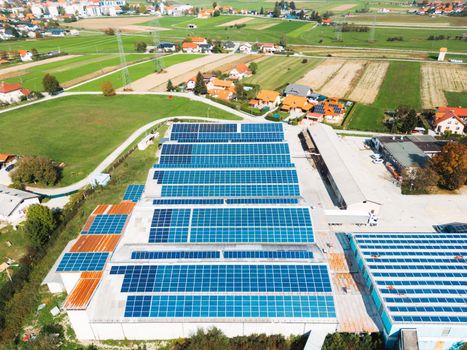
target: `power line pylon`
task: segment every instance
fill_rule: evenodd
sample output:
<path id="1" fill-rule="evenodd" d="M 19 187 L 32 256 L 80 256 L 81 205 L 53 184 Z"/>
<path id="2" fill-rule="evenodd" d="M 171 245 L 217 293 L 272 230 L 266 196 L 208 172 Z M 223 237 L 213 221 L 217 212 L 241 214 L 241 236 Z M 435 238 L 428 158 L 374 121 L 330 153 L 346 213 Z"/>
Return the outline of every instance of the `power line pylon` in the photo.
<path id="1" fill-rule="evenodd" d="M 119 54 L 121 68 L 121 74 L 123 86 L 123 91 L 132 91 L 131 84 L 131 80 L 128 69 L 122 41 L 121 32 L 117 31 L 116 35 L 117 39 Z"/>

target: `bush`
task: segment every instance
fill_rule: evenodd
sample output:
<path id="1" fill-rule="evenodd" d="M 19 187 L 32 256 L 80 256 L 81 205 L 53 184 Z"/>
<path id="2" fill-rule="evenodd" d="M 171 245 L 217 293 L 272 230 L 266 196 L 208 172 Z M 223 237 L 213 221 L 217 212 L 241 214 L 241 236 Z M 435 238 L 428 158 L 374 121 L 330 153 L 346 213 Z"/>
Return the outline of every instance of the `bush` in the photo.
<path id="1" fill-rule="evenodd" d="M 22 228 L 24 232 L 29 239 L 29 242 L 32 247 L 37 249 L 41 247 L 46 244 L 49 239 L 51 234 L 56 227 L 56 223 L 54 219 L 53 214 L 50 208 L 43 206 L 39 204 L 34 204 L 29 206 L 27 210 L 27 218 Z"/>
<path id="2" fill-rule="evenodd" d="M 116 95 L 115 89 L 113 87 L 111 82 L 109 81 L 104 81 L 101 86 L 101 90 L 104 96 L 112 96 Z"/>
<path id="3" fill-rule="evenodd" d="M 115 30 L 113 28 L 109 27 L 109 28 L 104 29 L 104 33 L 107 35 L 113 36 L 114 34 L 115 36 Z"/>
<path id="4" fill-rule="evenodd" d="M 136 52 L 143 53 L 146 51 L 147 45 L 145 42 L 141 41 L 135 44 L 135 48 Z"/>
<path id="5" fill-rule="evenodd" d="M 61 173 L 60 168 L 51 160 L 42 156 L 36 156 L 32 157 L 23 157 L 17 162 L 16 166 L 11 175 L 13 182 L 18 183 L 26 184 L 30 183 L 48 185 L 54 185 L 59 181 Z"/>
<path id="6" fill-rule="evenodd" d="M 47 73 L 48 74 L 45 74 L 42 81 L 44 90 L 50 94 L 52 94 L 60 90 L 62 88 L 61 87 L 57 79 L 53 76 Z"/>

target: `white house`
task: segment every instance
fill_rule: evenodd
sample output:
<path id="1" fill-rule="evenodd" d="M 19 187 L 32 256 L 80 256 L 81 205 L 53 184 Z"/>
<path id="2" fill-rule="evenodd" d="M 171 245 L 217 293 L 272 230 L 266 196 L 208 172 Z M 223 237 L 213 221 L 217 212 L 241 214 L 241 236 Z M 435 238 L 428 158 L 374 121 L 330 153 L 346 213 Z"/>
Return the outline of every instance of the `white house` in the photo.
<path id="1" fill-rule="evenodd" d="M 4 221 L 13 224 L 17 224 L 24 220 L 26 215 L 26 210 L 30 205 L 35 204 L 39 204 L 39 196 L 33 193 L 14 189 L 7 187 L 3 185 L 0 185 L 0 221 Z"/>
<path id="2" fill-rule="evenodd" d="M 43 13 L 43 9 L 42 6 L 38 5 L 39 4 L 35 4 L 31 6 L 31 10 L 32 14 L 36 17 L 41 17 Z"/>
<path id="3" fill-rule="evenodd" d="M 237 66 L 233 69 L 231 70 L 229 74 L 230 78 L 236 80 L 240 80 L 247 77 L 251 76 L 252 74 L 251 70 L 244 64 L 242 62 L 241 64 L 237 64 Z"/>
<path id="4" fill-rule="evenodd" d="M 454 134 L 464 135 L 465 122 L 461 117 L 459 111 L 465 110 L 465 108 L 457 108 L 443 107 L 439 107 L 435 115 L 434 123 L 435 131 L 439 134 L 443 134 L 447 132 Z"/>
<path id="5" fill-rule="evenodd" d="M 58 6 L 56 5 L 49 5 L 48 8 L 48 10 L 50 17 L 55 18 L 59 16 Z"/>
<path id="6" fill-rule="evenodd" d="M 23 88 L 21 84 L 17 83 L 9 84 L 11 83 L 6 83 L 2 81 L 0 84 L 0 102 L 8 104 L 19 102 L 23 96 L 27 96 L 31 93 L 29 89 Z"/>
<path id="7" fill-rule="evenodd" d="M 33 55 L 30 51 L 24 50 L 19 50 L 20 57 L 23 62 L 33 61 Z"/>
<path id="8" fill-rule="evenodd" d="M 252 47 L 253 46 L 249 43 L 242 43 L 239 47 L 239 51 L 242 53 L 247 54 L 251 53 Z"/>

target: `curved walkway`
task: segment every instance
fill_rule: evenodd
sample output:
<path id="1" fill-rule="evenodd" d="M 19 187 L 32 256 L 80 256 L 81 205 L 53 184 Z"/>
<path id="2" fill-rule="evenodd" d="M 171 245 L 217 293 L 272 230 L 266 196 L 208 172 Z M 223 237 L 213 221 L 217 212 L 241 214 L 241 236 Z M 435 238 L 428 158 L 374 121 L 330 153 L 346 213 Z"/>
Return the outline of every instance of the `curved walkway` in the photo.
<path id="1" fill-rule="evenodd" d="M 192 116 L 174 116 L 170 117 L 158 119 L 143 126 L 134 132 L 119 146 L 110 154 L 85 178 L 71 185 L 58 188 L 43 188 L 27 187 L 26 189 L 35 193 L 50 196 L 59 196 L 74 192 L 89 184 L 98 174 L 103 172 L 109 166 L 134 142 L 146 132 L 156 125 L 173 119 L 194 120 L 229 122 L 229 120 L 222 120 L 218 119 Z M 165 93 L 149 92 L 145 93 L 129 92 L 118 94 L 131 94 L 138 95 L 142 94 L 155 95 L 169 95 L 176 96 L 202 102 L 215 107 L 221 109 L 250 121 L 258 121 L 258 117 L 253 117 L 248 114 L 230 108 L 203 97 L 190 94 L 180 93 Z M 75 95 L 98 94 L 102 93 L 84 93 L 74 92 L 72 93 L 64 93 L 58 96 L 51 97 L 49 99 Z"/>

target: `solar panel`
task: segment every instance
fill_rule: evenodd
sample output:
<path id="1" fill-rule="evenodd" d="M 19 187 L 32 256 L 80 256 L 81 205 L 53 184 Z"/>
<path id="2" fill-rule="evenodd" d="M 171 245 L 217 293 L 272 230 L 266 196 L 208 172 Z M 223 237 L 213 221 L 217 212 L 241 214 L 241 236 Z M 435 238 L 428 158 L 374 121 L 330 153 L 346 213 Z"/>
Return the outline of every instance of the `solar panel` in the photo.
<path id="1" fill-rule="evenodd" d="M 128 293 L 154 293 L 181 292 L 186 293 L 209 292 L 229 292 L 312 293 L 321 293 L 332 292 L 327 266 L 318 264 L 298 265 L 286 265 L 282 264 L 272 265 L 222 265 L 213 264 L 209 265 L 133 265 L 113 266 L 110 274 L 124 274 L 121 292 Z"/>
<path id="2" fill-rule="evenodd" d="M 176 123 L 172 125 L 171 133 L 187 133 L 210 132 L 217 133 L 221 132 L 234 133 L 240 132 L 245 133 L 253 132 L 258 133 L 283 132 L 283 125 L 280 123 L 245 123 L 243 124 L 227 123 Z M 240 125 L 240 130 L 237 129 Z"/>
<path id="3" fill-rule="evenodd" d="M 225 259 L 313 259 L 313 254 L 309 251 L 268 251 L 262 250 L 264 251 L 225 251 L 223 255 Z"/>
<path id="4" fill-rule="evenodd" d="M 244 124 L 240 124 L 241 128 L 241 132 L 245 133 L 248 132 L 283 132 L 283 125 L 280 123 L 272 123 L 254 124 L 246 123 Z"/>
<path id="5" fill-rule="evenodd" d="M 297 204 L 299 199 L 295 198 L 232 198 L 230 199 L 226 199 L 226 204 Z"/>
<path id="6" fill-rule="evenodd" d="M 283 185 L 275 184 L 271 185 L 259 184 L 254 185 L 182 185 L 162 186 L 161 196 L 164 197 L 252 197 L 269 196 L 273 197 L 282 196 L 293 196 L 298 197 L 300 194 L 298 185 L 287 184 Z"/>
<path id="7" fill-rule="evenodd" d="M 127 299 L 124 317 L 171 318 L 271 318 L 336 318 L 333 296 L 269 295 L 169 295 L 136 296 L 129 295 Z"/>
<path id="8" fill-rule="evenodd" d="M 465 223 L 451 223 L 453 224 L 440 225 L 436 226 L 436 228 L 439 232 L 446 233 L 467 233 L 467 224 Z"/>
<path id="9" fill-rule="evenodd" d="M 220 258 L 220 251 L 133 251 L 130 259 L 144 260 L 155 259 L 163 259 L 167 260 L 172 259 L 216 259 Z"/>
<path id="10" fill-rule="evenodd" d="M 88 231 L 84 231 L 81 233 L 92 234 L 120 234 L 122 231 L 126 221 L 128 215 L 124 214 L 119 214 L 117 215 L 97 215 Z"/>
<path id="11" fill-rule="evenodd" d="M 144 191 L 144 185 L 138 185 L 134 184 L 128 186 L 123 198 L 123 200 L 129 200 L 135 202 L 139 201 L 141 198 L 141 196 Z"/>
<path id="12" fill-rule="evenodd" d="M 237 167 L 249 167 L 250 164 L 261 164 L 264 168 L 266 165 L 283 164 L 290 164 L 290 155 L 250 155 L 246 156 L 242 155 L 189 155 L 184 156 L 178 155 L 162 155 L 159 160 L 159 164 L 163 164 L 182 165 L 187 164 L 191 165 L 202 164 L 207 168 L 211 165 L 237 165 Z"/>
<path id="13" fill-rule="evenodd" d="M 211 143 L 179 144 L 162 144 L 161 155 L 262 155 L 289 154 L 289 147 L 287 143 L 281 142 L 279 143 L 237 143 L 239 144 L 231 143 Z"/>
<path id="14" fill-rule="evenodd" d="M 295 168 L 294 164 L 289 162 L 283 163 L 261 163 L 237 164 L 232 160 L 225 163 L 220 163 L 206 164 L 202 163 L 190 164 L 174 164 L 170 163 L 166 164 L 154 164 L 152 168 L 160 168 L 164 169 L 169 168 L 183 168 L 198 169 L 203 168 L 201 169 L 210 168 L 233 168 L 237 169 L 242 168 Z"/>
<path id="15" fill-rule="evenodd" d="M 154 199 L 153 202 L 154 205 L 187 205 L 191 204 L 204 205 L 225 204 L 223 199 L 196 199 L 192 198 L 188 199 L 182 198 L 180 199 Z"/>
<path id="16" fill-rule="evenodd" d="M 102 271 L 109 255 L 109 252 L 80 252 L 78 253 L 65 253 L 57 268 L 57 272 L 89 271 Z"/>
<path id="17" fill-rule="evenodd" d="M 154 172 L 153 179 L 159 184 L 246 184 L 298 184 L 298 178 L 295 170 L 285 169 L 279 170 L 159 170 Z"/>
<path id="18" fill-rule="evenodd" d="M 282 132 L 270 133 L 237 133 L 217 132 L 219 133 L 211 132 L 187 133 L 172 132 L 170 135 L 170 140 L 174 141 L 191 143 L 196 142 L 280 142 L 284 140 L 284 135 Z"/>

